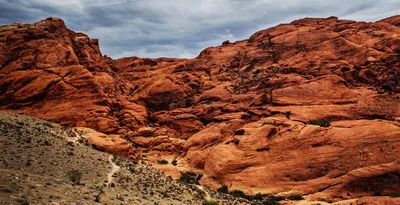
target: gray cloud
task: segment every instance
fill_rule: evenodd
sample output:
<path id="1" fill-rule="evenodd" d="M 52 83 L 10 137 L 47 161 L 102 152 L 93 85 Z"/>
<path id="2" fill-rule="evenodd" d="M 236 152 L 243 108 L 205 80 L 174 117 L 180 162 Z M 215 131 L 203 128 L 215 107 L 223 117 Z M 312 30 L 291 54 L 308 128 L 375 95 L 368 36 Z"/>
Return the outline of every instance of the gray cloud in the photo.
<path id="1" fill-rule="evenodd" d="M 115 58 L 126 56 L 159 57 L 163 56 L 172 57 L 195 57 L 204 48 L 218 45 L 224 40 L 228 39 L 234 41 L 248 38 L 254 32 L 282 23 L 286 23 L 302 17 L 321 17 L 336 16 L 347 19 L 363 21 L 374 21 L 400 13 L 400 0 L 387 0 L 384 4 L 374 0 L 337 0 L 333 1 L 315 0 L 199 0 L 195 1 L 181 0 L 116 0 L 112 1 L 106 0 L 74 0 L 57 2 L 52 0 L 0 0 L 0 24 L 8 24 L 19 21 L 32 23 L 50 16 L 63 18 L 69 28 L 86 33 L 93 38 L 99 38 L 102 52 Z"/>

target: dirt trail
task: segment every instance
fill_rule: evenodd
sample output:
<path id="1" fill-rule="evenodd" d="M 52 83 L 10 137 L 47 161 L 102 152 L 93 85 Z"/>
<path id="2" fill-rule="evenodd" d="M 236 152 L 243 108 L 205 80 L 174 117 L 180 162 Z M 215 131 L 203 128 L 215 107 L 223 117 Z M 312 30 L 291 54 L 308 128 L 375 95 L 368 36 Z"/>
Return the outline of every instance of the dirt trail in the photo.
<path id="1" fill-rule="evenodd" d="M 112 176 L 113 178 L 114 173 L 118 172 L 120 170 L 120 166 L 117 165 L 112 161 L 114 156 L 112 155 L 110 155 L 108 159 L 109 162 L 111 163 L 112 167 L 111 171 L 108 173 L 107 177 L 107 181 L 106 186 L 108 186 L 112 183 L 113 179 Z"/>
<path id="2" fill-rule="evenodd" d="M 196 185 L 199 189 L 205 193 L 205 199 L 209 201 L 213 200 L 212 199 L 208 192 L 205 190 L 204 190 L 203 186 L 199 185 Z"/>

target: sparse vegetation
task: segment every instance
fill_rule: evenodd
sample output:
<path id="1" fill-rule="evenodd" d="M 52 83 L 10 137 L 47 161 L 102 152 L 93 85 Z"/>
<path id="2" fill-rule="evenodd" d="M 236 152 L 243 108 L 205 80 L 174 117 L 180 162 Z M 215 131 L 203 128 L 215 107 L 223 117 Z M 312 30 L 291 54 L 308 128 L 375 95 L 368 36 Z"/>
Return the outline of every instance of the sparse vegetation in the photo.
<path id="1" fill-rule="evenodd" d="M 137 159 L 131 159 L 130 162 L 134 165 L 135 165 L 139 164 L 139 160 Z"/>
<path id="2" fill-rule="evenodd" d="M 12 114 L 2 114 L 0 118 L 0 130 L 4 134 L 0 138 L 2 148 L 14 148 L 5 150 L 5 154 L 1 156 L 0 160 L 9 159 L 20 159 L 11 164 L 0 163 L 3 170 L 0 174 L 0 181 L 6 181 L 4 185 L 0 186 L 0 204 L 9 200 L 8 196 L 14 196 L 18 197 L 13 202 L 21 203 L 25 198 L 15 195 L 19 192 L 23 193 L 32 189 L 39 194 L 28 199 L 34 200 L 36 204 L 46 204 L 50 201 L 57 201 L 62 198 L 73 197 L 70 203 L 85 204 L 96 203 L 100 204 L 110 201 L 116 201 L 122 204 L 145 204 L 153 202 L 159 204 L 176 204 L 180 201 L 184 204 L 209 204 L 225 204 L 238 199 L 225 194 L 212 194 L 213 200 L 207 198 L 206 191 L 194 185 L 201 179 L 202 175 L 193 173 L 183 173 L 182 180 L 188 183 L 182 183 L 164 175 L 153 166 L 143 161 L 114 157 L 110 160 L 110 154 L 94 150 L 89 146 L 83 146 L 86 141 L 82 141 L 82 146 L 74 143 L 70 143 L 58 135 L 61 131 L 69 133 L 71 129 L 58 126 L 44 127 L 42 121 L 20 116 L 16 117 Z M 110 165 L 110 161 L 115 162 L 120 168 L 117 175 L 111 175 L 111 181 L 108 177 L 114 168 Z M 9 174 L 8 169 L 15 170 L 24 174 L 22 180 L 15 174 Z M 179 159 L 172 159 L 163 158 L 172 164 L 178 164 Z M 102 190 L 108 190 L 113 189 L 117 194 L 106 194 Z M 18 126 L 17 121 L 25 122 L 25 126 Z M 17 190 L 14 185 L 17 181 L 19 186 Z M 39 174 L 31 174 L 32 169 Z M 61 176 L 59 170 L 63 170 Z M 239 199 L 244 202 L 247 200 Z"/>
<path id="3" fill-rule="evenodd" d="M 215 201 L 211 201 L 205 200 L 202 202 L 202 205 L 219 205 L 219 203 Z"/>
<path id="4" fill-rule="evenodd" d="M 251 197 L 251 200 L 263 200 L 263 195 L 260 193 L 257 194 Z"/>
<path id="5" fill-rule="evenodd" d="M 296 194 L 291 196 L 290 196 L 286 199 L 294 201 L 300 200 L 303 200 L 304 199 L 302 195 Z"/>
<path id="6" fill-rule="evenodd" d="M 199 180 L 201 179 L 203 175 L 198 175 L 192 172 L 181 172 L 181 176 L 180 181 L 184 183 L 191 184 L 197 184 L 197 185 L 199 184 Z"/>
<path id="7" fill-rule="evenodd" d="M 218 192 L 224 193 L 228 193 L 228 189 L 227 185 L 224 185 L 217 189 Z"/>
<path id="8" fill-rule="evenodd" d="M 255 201 L 251 204 L 260 204 L 260 203 L 264 205 L 279 205 L 279 201 L 285 200 L 285 198 L 281 196 L 270 196 L 259 193 L 255 195 L 248 195 L 243 192 L 244 191 L 239 190 L 235 190 L 231 192 L 228 192 L 228 188 L 226 185 L 222 185 L 217 191 L 223 193 L 227 193 L 235 197 L 246 199 L 250 201 Z"/>
<path id="9" fill-rule="evenodd" d="M 51 143 L 47 140 L 45 140 L 42 145 L 45 146 L 51 146 Z"/>
<path id="10" fill-rule="evenodd" d="M 309 123 L 313 125 L 317 125 L 321 127 L 330 127 L 331 125 L 329 121 L 325 119 L 321 119 L 323 120 L 310 120 L 310 121 Z"/>
<path id="11" fill-rule="evenodd" d="M 81 177 L 81 173 L 77 170 L 72 170 L 68 172 L 67 175 L 68 177 L 71 181 L 72 182 L 75 184 L 80 184 Z"/>
<path id="12" fill-rule="evenodd" d="M 43 125 L 44 126 L 51 127 L 51 123 L 49 122 L 45 122 L 41 123 L 37 123 Z"/>
<path id="13" fill-rule="evenodd" d="M 135 173 L 136 169 L 136 167 L 132 165 L 130 167 L 129 165 L 129 170 L 131 173 Z"/>
<path id="14" fill-rule="evenodd" d="M 267 93 L 263 93 L 261 96 L 261 100 L 263 104 L 269 104 L 270 102 L 270 97 Z"/>
<path id="15" fill-rule="evenodd" d="M 99 192 L 96 196 L 94 201 L 97 203 L 100 203 L 101 199 L 101 194 L 105 193 L 104 192 L 103 188 L 101 188 Z"/>
<path id="16" fill-rule="evenodd" d="M 399 198 L 400 196 L 400 192 L 396 192 L 398 193 L 392 193 L 388 195 L 392 198 Z"/>
<path id="17" fill-rule="evenodd" d="M 29 205 L 30 204 L 28 200 L 24 199 L 21 201 L 20 200 L 20 205 Z"/>
<path id="18" fill-rule="evenodd" d="M 20 126 L 24 125 L 24 122 L 19 121 L 15 122 L 19 125 L 22 125 Z"/>
<path id="19" fill-rule="evenodd" d="M 104 151 L 102 149 L 98 147 L 94 144 L 91 144 L 92 148 L 99 151 Z"/>
<path id="20" fill-rule="evenodd" d="M 268 197 L 262 201 L 262 204 L 265 205 L 277 205 L 281 204 L 278 202 L 281 201 L 276 199 L 278 198 L 272 197 Z"/>
<path id="21" fill-rule="evenodd" d="M 177 166 L 177 160 L 175 159 L 173 159 L 171 163 L 172 165 Z"/>
<path id="22" fill-rule="evenodd" d="M 228 40 L 226 40 L 222 42 L 222 45 L 226 45 L 230 44 L 230 41 Z"/>
<path id="23" fill-rule="evenodd" d="M 165 165 L 168 164 L 168 161 L 164 159 L 160 160 L 159 159 L 158 163 L 161 164 Z"/>
<path id="24" fill-rule="evenodd" d="M 230 193 L 230 194 L 236 197 L 243 198 L 248 198 L 248 197 L 243 191 L 239 190 L 235 190 L 231 192 Z"/>

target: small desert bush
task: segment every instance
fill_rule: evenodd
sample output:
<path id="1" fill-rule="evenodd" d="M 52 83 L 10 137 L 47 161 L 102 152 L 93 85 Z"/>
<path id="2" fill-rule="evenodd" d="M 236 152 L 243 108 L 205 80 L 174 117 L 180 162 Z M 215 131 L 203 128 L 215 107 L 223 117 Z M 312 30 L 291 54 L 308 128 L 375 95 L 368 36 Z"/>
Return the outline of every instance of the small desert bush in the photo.
<path id="1" fill-rule="evenodd" d="M 204 175 L 198 175 L 192 172 L 181 172 L 181 176 L 180 181 L 184 183 L 191 184 L 195 184 L 199 185 L 199 181 L 202 177 Z"/>
<path id="2" fill-rule="evenodd" d="M 175 159 L 173 159 L 171 163 L 172 165 L 177 166 L 177 160 Z"/>
<path id="3" fill-rule="evenodd" d="M 202 205 L 219 205 L 219 203 L 215 201 L 211 201 L 205 200 L 202 202 Z"/>
<path id="4" fill-rule="evenodd" d="M 164 159 L 160 160 L 157 162 L 160 164 L 165 164 L 163 165 L 168 164 L 168 161 Z"/>
<path id="5" fill-rule="evenodd" d="M 80 184 L 81 177 L 81 173 L 77 170 L 72 170 L 68 172 L 67 175 L 68 177 L 71 181 L 72 182 L 75 184 Z"/>
<path id="6" fill-rule="evenodd" d="M 277 205 L 281 204 L 278 202 L 280 201 L 273 197 L 268 197 L 262 201 L 262 204 L 265 205 Z"/>
<path id="7" fill-rule="evenodd" d="M 218 192 L 224 193 L 228 193 L 228 189 L 227 185 L 224 185 L 217 189 Z"/>
<path id="8" fill-rule="evenodd" d="M 310 120 L 310 122 L 308 123 L 315 125 L 317 125 L 321 127 L 329 127 L 331 126 L 329 121 L 325 119 L 321 119 L 323 120 Z"/>
<path id="9" fill-rule="evenodd" d="M 289 200 L 296 201 L 305 199 L 301 196 L 303 195 L 295 194 L 297 195 L 292 195 L 287 198 Z"/>
<path id="10" fill-rule="evenodd" d="M 136 169 L 136 167 L 132 165 L 130 167 L 129 165 L 129 170 L 131 173 L 135 173 Z"/>
<path id="11" fill-rule="evenodd" d="M 239 190 L 235 190 L 231 192 L 230 193 L 230 194 L 236 197 L 241 198 L 247 198 L 247 196 L 243 191 Z"/>

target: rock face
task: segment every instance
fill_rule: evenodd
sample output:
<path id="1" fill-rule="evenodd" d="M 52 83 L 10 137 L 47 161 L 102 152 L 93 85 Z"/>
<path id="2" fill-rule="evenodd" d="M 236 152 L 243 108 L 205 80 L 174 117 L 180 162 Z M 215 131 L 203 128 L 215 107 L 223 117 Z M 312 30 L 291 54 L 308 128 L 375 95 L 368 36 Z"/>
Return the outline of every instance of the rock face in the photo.
<path id="1" fill-rule="evenodd" d="M 0 105 L 2 109 L 27 114 L 65 124 L 75 126 L 90 127 L 106 133 L 123 133 L 138 125 L 145 124 L 147 120 L 147 113 L 145 108 L 127 100 L 127 95 L 130 90 L 129 83 L 125 83 L 124 79 L 120 79 L 114 71 L 115 67 L 114 62 L 110 59 L 102 56 L 96 39 L 91 39 L 86 35 L 68 30 L 61 19 L 52 18 L 33 24 L 4 26 L 0 28 L 0 46 L 1 50 L 0 57 L 0 83 L 1 87 L 0 96 Z"/>
<path id="2" fill-rule="evenodd" d="M 239 189 L 252 194 L 259 193 L 285 195 L 304 194 L 306 199 L 336 201 L 374 195 L 395 195 L 400 193 L 400 161 L 400 34 L 399 15 L 373 23 L 340 20 L 335 17 L 325 18 L 306 18 L 257 32 L 248 39 L 205 49 L 195 59 L 180 59 L 164 58 L 152 59 L 129 57 L 116 60 L 103 56 L 100 52 L 98 40 L 67 29 L 62 20 L 53 18 L 33 24 L 17 24 L 0 27 L 0 109 L 34 116 L 66 125 L 91 128 L 106 135 L 92 139 L 93 143 L 128 157 L 141 157 L 151 159 L 169 157 L 178 158 L 183 169 L 205 174 L 200 182 L 215 189 L 226 184 L 230 190 Z"/>

